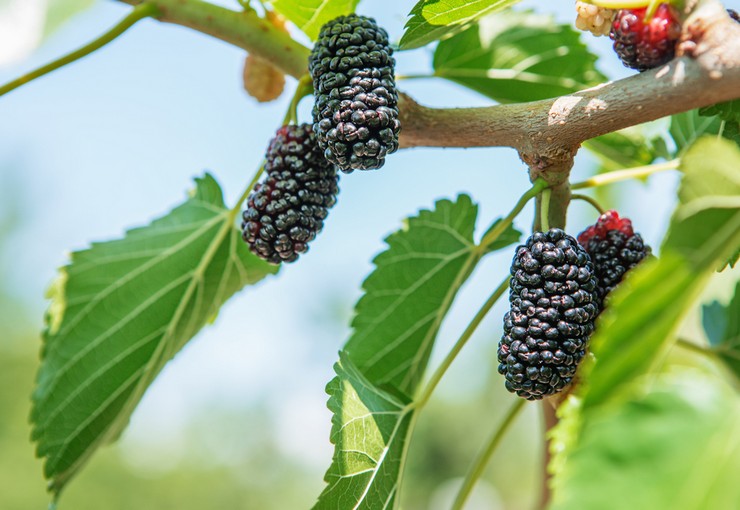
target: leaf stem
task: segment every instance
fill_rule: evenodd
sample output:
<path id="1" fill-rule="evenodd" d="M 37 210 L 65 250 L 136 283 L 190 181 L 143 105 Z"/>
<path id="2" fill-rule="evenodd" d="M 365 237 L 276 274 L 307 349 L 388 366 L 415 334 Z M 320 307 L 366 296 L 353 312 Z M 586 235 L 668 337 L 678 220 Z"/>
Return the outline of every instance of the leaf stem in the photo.
<path id="1" fill-rule="evenodd" d="M 236 216 L 241 210 L 242 205 L 247 198 L 262 175 L 263 174 L 266 162 L 267 161 L 263 160 L 253 177 L 249 184 L 245 189 L 235 204 L 229 212 L 230 221 L 234 222 L 233 221 Z"/>
<path id="2" fill-rule="evenodd" d="M 431 396 L 447 370 L 490 310 L 497 301 L 504 293 L 508 289 L 509 283 L 509 277 L 507 277 L 494 291 L 476 314 L 464 331 L 451 350 L 433 374 L 421 395 L 416 401 L 414 405 L 417 409 L 423 408 L 429 400 Z"/>
<path id="3" fill-rule="evenodd" d="M 477 481 L 482 475 L 493 454 L 511 425 L 524 407 L 526 400 L 521 398 L 517 398 L 517 402 L 512 406 L 502 421 L 488 440 L 485 447 L 479 454 L 475 460 L 466 476 L 462 486 L 456 497 L 450 510 L 462 510 L 466 501 L 475 485 Z"/>
<path id="4" fill-rule="evenodd" d="M 678 338 L 676 341 L 676 345 L 677 345 L 684 349 L 712 358 L 716 358 L 716 353 L 714 350 L 703 347 L 683 338 Z"/>
<path id="5" fill-rule="evenodd" d="M 595 199 L 586 195 L 580 194 L 572 194 L 571 197 L 572 200 L 581 200 L 586 202 L 593 206 L 600 214 L 604 214 L 605 210 Z"/>
<path id="6" fill-rule="evenodd" d="M 537 178 L 529 190 L 523 194 L 508 215 L 486 234 L 481 241 L 478 246 L 483 251 L 500 237 L 501 234 L 512 224 L 514 220 L 530 200 L 535 197 L 544 190 L 549 187 L 548 183 L 542 178 Z"/>
<path id="7" fill-rule="evenodd" d="M 139 21 L 145 18 L 159 15 L 158 9 L 153 5 L 146 3 L 138 5 L 122 20 L 112 28 L 101 36 L 84 46 L 50 63 L 28 73 L 8 83 L 0 88 L 0 97 L 30 82 L 66 65 L 76 61 L 101 48 L 114 40 Z"/>
<path id="8" fill-rule="evenodd" d="M 677 158 L 666 162 L 638 167 L 610 172 L 594 176 L 586 180 L 571 184 L 571 189 L 573 190 L 597 187 L 629 179 L 645 177 L 659 172 L 677 169 L 681 160 Z"/>
<path id="9" fill-rule="evenodd" d="M 549 219 L 551 191 L 550 189 L 545 189 L 542 193 L 541 210 L 540 208 L 541 218 L 541 227 L 543 232 L 546 232 L 550 230 Z"/>

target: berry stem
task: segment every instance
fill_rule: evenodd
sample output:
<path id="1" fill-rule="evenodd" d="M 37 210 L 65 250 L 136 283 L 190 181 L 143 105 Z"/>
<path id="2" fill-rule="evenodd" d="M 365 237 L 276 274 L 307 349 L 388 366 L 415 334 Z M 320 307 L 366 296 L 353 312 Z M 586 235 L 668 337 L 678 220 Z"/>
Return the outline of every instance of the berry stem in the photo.
<path id="1" fill-rule="evenodd" d="M 592 177 L 586 180 L 571 184 L 571 189 L 575 190 L 602 186 L 630 179 L 646 177 L 659 172 L 678 169 L 680 159 L 674 159 L 666 162 L 610 172 Z"/>
<path id="2" fill-rule="evenodd" d="M 242 193 L 239 198 L 235 204 L 229 212 L 230 217 L 232 222 L 234 220 L 241 210 L 243 204 L 247 198 L 262 175 L 264 171 L 266 160 L 263 160 L 255 174 L 249 184 Z"/>
<path id="3" fill-rule="evenodd" d="M 547 182 L 542 178 L 538 178 L 534 182 L 531 188 L 523 194 L 508 215 L 486 234 L 481 241 L 478 246 L 481 252 L 485 252 L 488 247 L 499 238 L 502 233 L 512 224 L 514 219 L 518 216 L 530 200 L 534 198 L 549 186 Z"/>
<path id="4" fill-rule="evenodd" d="M 452 510 L 462 510 L 466 501 L 477 481 L 482 475 L 491 458 L 497 447 L 512 424 L 523 408 L 527 400 L 521 399 L 517 399 L 487 442 L 485 448 L 479 453 L 466 476 L 462 486 L 456 497 L 452 506 Z"/>
<path id="5" fill-rule="evenodd" d="M 121 21 L 101 36 L 84 46 L 54 61 L 28 73 L 8 83 L 0 88 L 0 97 L 32 81 L 80 59 L 101 48 L 114 40 L 139 21 L 145 18 L 159 16 L 159 9 L 153 5 L 146 3 L 139 4 Z"/>
<path id="6" fill-rule="evenodd" d="M 490 310 L 497 301 L 505 292 L 509 287 L 509 278 L 508 275 L 494 291 L 473 318 L 457 341 L 433 374 L 420 396 L 415 402 L 414 407 L 418 410 L 424 407 L 428 401 L 447 370 Z"/>
<path id="7" fill-rule="evenodd" d="M 542 231 L 546 232 L 550 230 L 549 219 L 550 205 L 550 201 L 552 193 L 551 189 L 545 189 L 542 193 L 540 213 L 542 218 L 540 218 Z"/>
<path id="8" fill-rule="evenodd" d="M 572 194 L 571 197 L 572 200 L 581 200 L 586 202 L 593 206 L 600 214 L 604 214 L 605 210 L 595 199 L 586 195 L 580 194 Z"/>
<path id="9" fill-rule="evenodd" d="M 294 94 L 292 98 L 282 124 L 284 126 L 292 123 L 297 125 L 298 121 L 298 116 L 297 111 L 298 105 L 303 98 L 313 92 L 313 88 L 310 74 L 305 74 L 300 79 Z"/>

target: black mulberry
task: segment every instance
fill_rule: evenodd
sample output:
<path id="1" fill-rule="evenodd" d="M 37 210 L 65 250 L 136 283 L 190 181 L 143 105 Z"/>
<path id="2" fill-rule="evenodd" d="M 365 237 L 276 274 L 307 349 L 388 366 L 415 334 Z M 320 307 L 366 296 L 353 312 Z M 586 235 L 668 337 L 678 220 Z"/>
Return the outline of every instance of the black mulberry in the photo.
<path id="1" fill-rule="evenodd" d="M 347 16 L 341 16 L 324 25 L 309 58 L 309 70 L 312 76 L 316 99 L 313 111 L 314 127 L 319 145 L 324 151 L 325 158 L 344 171 L 376 169 L 383 166 L 386 155 L 397 151 L 400 128 L 397 91 L 395 84 L 393 51 L 389 44 L 387 32 L 376 24 L 374 19 L 352 14 Z"/>
<path id="2" fill-rule="evenodd" d="M 518 247 L 511 268 L 510 291 L 510 311 L 504 316 L 504 333 L 498 348 L 498 372 L 505 376 L 506 389 L 529 400 L 536 400 L 562 391 L 573 379 L 580 361 L 585 355 L 588 339 L 593 331 L 598 309 L 594 268 L 589 256 L 576 240 L 559 229 L 552 229 L 547 232 L 535 232 L 523 245 Z"/>
<path id="3" fill-rule="evenodd" d="M 621 282 L 626 272 L 630 270 L 651 253 L 651 248 L 645 244 L 640 234 L 634 233 L 631 221 L 626 218 L 620 218 L 617 212 L 612 210 L 607 212 L 600 216 L 596 224 L 589 227 L 578 236 L 579 243 L 584 247 L 591 257 L 596 273 L 599 299 L 602 304 L 607 295 Z"/>
<path id="4" fill-rule="evenodd" d="M 249 245 L 252 252 L 271 263 L 292 262 L 309 249 L 307 245 L 321 231 L 329 209 L 335 204 L 338 191 L 338 173 L 335 166 L 327 162 L 317 144 L 310 124 L 284 126 L 279 129 L 269 145 L 266 155 L 265 171 L 267 176 L 264 182 L 257 184 L 248 199 L 248 208 L 243 214 L 242 230 L 244 239 Z"/>

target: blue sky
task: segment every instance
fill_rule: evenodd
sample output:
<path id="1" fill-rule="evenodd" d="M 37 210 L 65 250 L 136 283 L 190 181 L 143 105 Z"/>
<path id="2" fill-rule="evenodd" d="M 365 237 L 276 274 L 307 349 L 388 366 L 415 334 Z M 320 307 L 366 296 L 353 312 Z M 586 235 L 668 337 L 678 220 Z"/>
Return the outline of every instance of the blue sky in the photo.
<path id="1" fill-rule="evenodd" d="M 146 223 L 182 201 L 194 177 L 211 170 L 223 187 L 229 204 L 235 201 L 261 161 L 267 142 L 282 119 L 295 83 L 289 78 L 287 94 L 274 103 L 259 105 L 242 91 L 240 79 L 244 52 L 184 28 L 144 21 L 102 51 L 0 99 L 0 184 L 19 203 L 23 220 L 13 237 L 2 278 L 33 311 L 38 328 L 46 305 L 42 295 L 56 268 L 66 262 L 68 251 L 85 247 L 91 241 L 119 237 L 125 229 Z M 405 149 L 391 156 L 381 172 L 358 172 L 340 179 L 341 194 L 322 234 L 301 261 L 255 288 L 246 289 L 225 306 L 215 325 L 204 330 L 165 370 L 141 404 L 123 443 L 179 451 L 177 427 L 214 401 L 241 405 L 269 401 L 268 408 L 281 424 L 276 431 L 293 454 L 323 469 L 331 456 L 328 434 L 330 423 L 324 391 L 338 350 L 350 332 L 346 327 L 362 281 L 372 267 L 370 260 L 384 248 L 383 238 L 400 226 L 402 219 L 442 198 L 468 192 L 480 205 L 480 230 L 508 211 L 528 185 L 526 169 L 512 149 Z M 102 2 L 68 24 L 24 63 L 0 69 L 0 83 L 93 39 L 126 14 L 129 8 L 114 2 Z M 661 174 L 646 184 L 619 184 L 622 208 L 652 245 L 657 245 L 670 213 L 677 180 L 675 175 Z M 442 330 L 432 363 L 448 348 L 489 293 L 507 273 L 513 249 L 492 255 L 478 270 L 454 306 Z M 440 387 L 443 397 L 480 389 L 491 362 L 481 358 L 496 346 L 503 304 L 494 309 Z M 490 100 L 443 81 L 416 80 L 399 84 L 421 103 L 437 106 L 489 105 Z M 363 1 L 359 11 L 376 17 L 397 41 L 413 1 Z M 432 52 L 428 48 L 398 55 L 398 72 L 405 74 L 429 71 Z M 595 41 L 595 51 L 608 56 L 601 68 L 612 78 L 628 74 L 609 53 L 608 40 Z M 569 219 L 576 231 L 596 218 L 591 207 L 576 202 Z M 578 180 L 594 170 L 593 158 L 580 154 L 573 175 Z M 552 7 L 562 21 L 572 20 L 572 1 Z M 532 212 L 527 208 L 517 225 L 526 231 Z M 309 99 L 301 105 L 302 121 L 309 121 Z M 262 317 L 276 318 L 268 326 Z"/>

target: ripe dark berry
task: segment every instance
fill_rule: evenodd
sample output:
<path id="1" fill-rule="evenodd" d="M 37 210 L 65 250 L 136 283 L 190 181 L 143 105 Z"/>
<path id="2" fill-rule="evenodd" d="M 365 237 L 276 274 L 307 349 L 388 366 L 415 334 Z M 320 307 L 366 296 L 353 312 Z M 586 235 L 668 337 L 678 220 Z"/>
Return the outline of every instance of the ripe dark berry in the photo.
<path id="1" fill-rule="evenodd" d="M 657 67 L 666 63 L 674 57 L 676 45 L 681 33 L 681 25 L 676 9 L 667 3 L 663 3 L 658 8 L 650 20 L 645 22 L 646 8 L 634 9 L 623 9 L 618 12 L 609 35 L 614 42 L 613 47 L 623 63 L 627 67 L 643 71 Z"/>
<path id="2" fill-rule="evenodd" d="M 512 263 L 510 285 L 510 311 L 504 316 L 504 333 L 498 348 L 498 372 L 505 376 L 506 389 L 529 400 L 535 400 L 560 392 L 570 383 L 576 372 L 578 364 L 585 354 L 588 340 L 594 328 L 594 321 L 599 312 L 594 269 L 589 256 L 576 240 L 559 229 L 552 229 L 547 232 L 535 232 L 523 245 L 518 247 Z"/>
<path id="3" fill-rule="evenodd" d="M 335 166 L 327 162 L 317 144 L 310 124 L 291 125 L 280 128 L 270 143 L 266 155 L 265 171 L 267 176 L 263 182 L 256 185 L 247 202 L 248 208 L 243 214 L 242 230 L 244 239 L 249 245 L 252 252 L 271 263 L 292 262 L 309 249 L 307 245 L 321 231 L 329 209 L 335 204 L 338 191 L 338 174 Z"/>
<path id="4" fill-rule="evenodd" d="M 583 231 L 578 237 L 579 242 L 589 254 L 594 264 L 596 273 L 599 298 L 601 304 L 607 296 L 622 280 L 626 272 L 631 269 L 651 253 L 651 248 L 644 243 L 642 238 L 639 234 L 635 234 L 630 219 L 620 218 L 616 211 L 608 211 L 599 217 L 597 223 Z"/>
<path id="5" fill-rule="evenodd" d="M 386 31 L 378 26 L 374 19 L 352 14 L 339 17 L 325 24 L 309 58 L 309 70 L 312 76 L 316 99 L 313 111 L 314 127 L 319 145 L 324 151 L 325 157 L 344 171 L 376 169 L 383 166 L 386 155 L 398 150 L 398 137 L 400 130 L 397 93 L 394 75 L 395 62 Z"/>
<path id="6" fill-rule="evenodd" d="M 727 9 L 727 11 L 730 17 L 735 20 L 735 21 L 740 22 L 740 13 L 739 13 L 733 9 Z"/>

